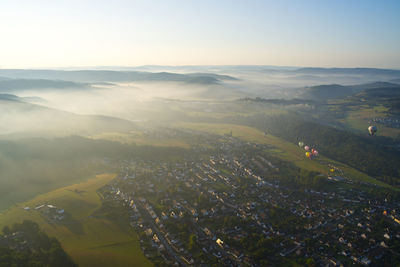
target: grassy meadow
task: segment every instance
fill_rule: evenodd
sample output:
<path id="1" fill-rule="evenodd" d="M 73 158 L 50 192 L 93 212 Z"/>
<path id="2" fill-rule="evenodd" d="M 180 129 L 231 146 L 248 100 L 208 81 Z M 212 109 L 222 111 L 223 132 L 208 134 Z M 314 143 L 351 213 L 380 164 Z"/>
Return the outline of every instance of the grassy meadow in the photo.
<path id="1" fill-rule="evenodd" d="M 383 118 L 387 116 L 386 112 L 389 109 L 381 105 L 372 107 L 355 107 L 351 110 L 347 112 L 347 115 L 344 121 L 345 125 L 350 128 L 356 130 L 367 133 L 368 135 L 367 129 L 371 122 L 372 118 L 377 117 Z M 400 129 L 390 128 L 378 123 L 371 123 L 377 125 L 378 129 L 377 135 L 380 135 L 390 137 L 397 137 L 400 133 Z"/>

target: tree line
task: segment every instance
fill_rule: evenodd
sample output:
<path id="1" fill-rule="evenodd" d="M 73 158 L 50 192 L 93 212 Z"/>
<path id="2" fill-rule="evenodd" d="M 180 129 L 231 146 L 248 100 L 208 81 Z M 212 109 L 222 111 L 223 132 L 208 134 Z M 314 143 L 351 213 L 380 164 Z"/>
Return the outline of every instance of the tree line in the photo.
<path id="1" fill-rule="evenodd" d="M 17 223 L 10 227 L 6 225 L 3 229 L 3 235 L 0 235 L 0 267 L 18 266 L 41 267 L 45 266 L 72 267 L 77 266 L 65 252 L 61 246 L 60 242 L 56 238 L 47 236 L 39 227 L 37 223 L 27 220 L 26 220 L 21 223 Z"/>

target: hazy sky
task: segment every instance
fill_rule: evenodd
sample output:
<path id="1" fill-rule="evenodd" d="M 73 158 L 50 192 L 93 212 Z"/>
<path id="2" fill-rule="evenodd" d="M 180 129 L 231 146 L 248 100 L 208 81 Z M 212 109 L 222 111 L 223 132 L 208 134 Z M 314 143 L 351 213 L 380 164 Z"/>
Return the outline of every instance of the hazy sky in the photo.
<path id="1" fill-rule="evenodd" d="M 171 0 L 126 1 L 52 0 L 47 1 L 37 0 L 0 0 L 0 68 L 91 66 L 133 66 L 149 64 L 166 65 L 222 65 L 245 64 L 269 65 L 344 67 L 383 67 L 400 68 L 400 1 L 336 0 L 327 1 L 319 0 L 288 1 L 282 0 L 266 1 L 236 0 L 183 0 L 179 1 Z"/>

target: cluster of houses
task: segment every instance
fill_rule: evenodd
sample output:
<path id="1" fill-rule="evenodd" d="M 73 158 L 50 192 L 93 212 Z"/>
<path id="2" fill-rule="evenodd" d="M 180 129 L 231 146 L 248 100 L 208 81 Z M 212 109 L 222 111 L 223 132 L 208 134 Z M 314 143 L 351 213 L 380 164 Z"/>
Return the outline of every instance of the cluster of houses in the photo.
<path id="1" fill-rule="evenodd" d="M 41 204 L 37 206 L 31 209 L 32 208 L 28 206 L 24 207 L 24 210 L 29 211 L 33 210 L 39 212 L 48 219 L 52 220 L 53 222 L 57 222 L 62 221 L 65 217 L 65 213 L 64 209 L 58 208 L 54 205 L 50 204 Z"/>
<path id="2" fill-rule="evenodd" d="M 392 117 L 376 117 L 371 120 L 375 123 L 378 123 L 386 126 L 392 128 L 400 128 L 400 118 Z"/>
<path id="3" fill-rule="evenodd" d="M 261 153 L 263 146 L 237 140 L 228 136 L 214 144 L 214 153 L 206 156 L 193 153 L 193 157 L 178 162 L 124 161 L 120 176 L 105 188 L 105 198 L 120 203 L 129 209 L 132 226 L 142 234 L 141 244 L 147 256 L 160 258 L 168 264 L 187 266 L 205 264 L 222 264 L 228 266 L 257 266 L 261 264 L 249 248 L 239 245 L 250 237 L 255 235 L 274 242 L 270 255 L 264 255 L 265 259 L 272 264 L 281 264 L 285 258 L 295 259 L 311 258 L 319 265 L 337 266 L 350 264 L 375 265 L 388 258 L 395 257 L 394 252 L 400 242 L 399 203 L 393 202 L 370 195 L 345 183 L 334 190 L 316 190 L 315 188 L 295 189 L 282 184 L 279 178 L 279 168 Z M 340 178 L 334 177 L 335 185 L 343 182 Z"/>
<path id="4" fill-rule="evenodd" d="M 4 247 L 17 251 L 24 251 L 28 249 L 30 249 L 31 245 L 25 237 L 25 233 L 21 231 L 17 231 L 6 235 L 0 235 L 0 248 Z"/>

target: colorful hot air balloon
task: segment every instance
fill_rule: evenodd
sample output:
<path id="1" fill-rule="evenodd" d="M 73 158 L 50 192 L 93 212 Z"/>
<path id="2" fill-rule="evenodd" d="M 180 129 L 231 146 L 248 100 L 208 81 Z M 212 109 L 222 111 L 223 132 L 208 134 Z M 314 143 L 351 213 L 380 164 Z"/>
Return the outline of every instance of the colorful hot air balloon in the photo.
<path id="1" fill-rule="evenodd" d="M 312 154 L 313 156 L 317 156 L 318 155 L 318 151 L 314 149 L 312 149 Z"/>
<path id="2" fill-rule="evenodd" d="M 310 148 L 309 146 L 305 146 L 304 148 L 307 152 L 308 150 L 309 152 Z"/>
<path id="3" fill-rule="evenodd" d="M 377 131 L 377 127 L 376 126 L 372 126 L 372 125 L 368 127 L 368 132 L 369 130 L 370 135 L 374 135 Z"/>
<path id="4" fill-rule="evenodd" d="M 306 152 L 305 154 L 307 158 L 309 158 L 313 155 L 309 152 Z"/>
<path id="5" fill-rule="evenodd" d="M 298 143 L 299 147 L 303 147 L 304 146 L 304 142 L 301 141 Z"/>

